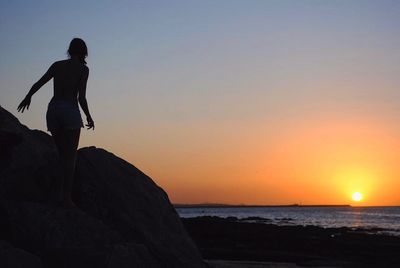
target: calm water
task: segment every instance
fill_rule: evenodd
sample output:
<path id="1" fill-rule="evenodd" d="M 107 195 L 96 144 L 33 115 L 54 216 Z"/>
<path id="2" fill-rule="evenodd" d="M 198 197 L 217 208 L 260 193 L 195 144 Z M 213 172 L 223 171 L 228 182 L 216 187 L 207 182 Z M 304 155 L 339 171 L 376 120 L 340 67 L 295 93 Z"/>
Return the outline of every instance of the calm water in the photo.
<path id="1" fill-rule="evenodd" d="M 224 217 L 233 216 L 241 219 L 249 217 L 260 217 L 268 219 L 267 223 L 272 223 L 280 225 L 314 225 L 322 227 L 339 227 L 362 228 L 370 229 L 377 228 L 383 229 L 381 232 L 400 236 L 400 207 L 229 207 L 205 208 L 198 207 L 196 208 L 175 208 L 181 217 L 186 218 L 201 216 L 215 216 Z"/>

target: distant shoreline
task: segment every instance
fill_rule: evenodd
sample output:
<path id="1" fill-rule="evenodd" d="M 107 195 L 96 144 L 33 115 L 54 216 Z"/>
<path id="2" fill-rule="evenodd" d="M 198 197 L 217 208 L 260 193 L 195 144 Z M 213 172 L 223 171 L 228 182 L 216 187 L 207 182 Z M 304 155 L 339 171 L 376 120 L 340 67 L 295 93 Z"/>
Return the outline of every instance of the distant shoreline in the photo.
<path id="1" fill-rule="evenodd" d="M 264 207 L 272 207 L 270 208 L 279 207 L 332 207 L 336 207 L 340 208 L 340 207 L 363 208 L 371 208 L 400 207 L 400 205 L 367 206 L 355 206 L 348 204 L 318 204 L 304 205 L 298 204 L 276 205 L 262 205 L 240 204 L 221 204 L 205 203 L 201 203 L 199 204 L 174 204 L 172 205 L 176 208 L 241 208 Z"/>
<path id="2" fill-rule="evenodd" d="M 351 205 L 347 204 L 336 204 L 331 205 L 327 204 L 323 205 L 324 204 L 316 205 L 302 205 L 298 204 L 278 205 L 259 205 L 233 204 L 218 204 L 206 203 L 204 204 L 174 204 L 172 205 L 176 208 L 238 208 L 236 207 L 240 208 L 261 207 L 352 207 Z"/>

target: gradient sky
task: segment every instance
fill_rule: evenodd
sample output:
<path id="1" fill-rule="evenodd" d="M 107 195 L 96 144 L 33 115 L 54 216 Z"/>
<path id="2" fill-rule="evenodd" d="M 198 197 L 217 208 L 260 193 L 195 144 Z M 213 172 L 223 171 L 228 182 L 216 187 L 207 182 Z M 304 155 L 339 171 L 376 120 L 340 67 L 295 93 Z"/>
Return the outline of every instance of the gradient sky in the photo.
<path id="1" fill-rule="evenodd" d="M 179 203 L 205 202 L 259 204 L 335 204 L 352 203 L 351 194 L 358 190 L 365 196 L 360 205 L 400 205 L 400 52 L 400 1 L 281 1 L 203 1 L 1 1 L 0 6 L 0 105 L 14 113 L 21 122 L 32 128 L 46 130 L 45 118 L 46 106 L 52 94 L 52 83 L 48 83 L 34 96 L 29 113 L 17 114 L 16 107 L 34 82 L 45 72 L 52 62 L 66 58 L 67 45 L 73 37 L 83 37 L 89 48 L 89 65 L 88 100 L 97 130 L 82 132 L 80 147 L 92 145 L 104 148 L 127 160 L 152 177 L 154 181 L 166 190 L 172 202 Z"/>

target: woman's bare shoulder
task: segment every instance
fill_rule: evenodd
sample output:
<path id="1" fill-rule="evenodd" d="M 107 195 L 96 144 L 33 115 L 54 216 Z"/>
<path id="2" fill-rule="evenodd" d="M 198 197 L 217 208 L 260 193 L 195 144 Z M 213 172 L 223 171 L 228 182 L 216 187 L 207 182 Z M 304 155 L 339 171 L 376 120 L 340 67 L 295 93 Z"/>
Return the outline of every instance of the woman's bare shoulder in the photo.
<path id="1" fill-rule="evenodd" d="M 55 67 L 64 66 L 67 62 L 67 60 L 58 60 L 60 61 L 55 61 L 51 66 L 51 67 Z"/>
<path id="2" fill-rule="evenodd" d="M 81 63 L 74 62 L 69 59 L 65 59 L 67 60 L 63 60 L 55 61 L 52 65 L 53 69 L 57 69 L 61 71 L 69 69 L 74 69 L 79 70 L 83 70 L 83 72 L 88 74 L 89 72 L 89 68 L 85 64 Z"/>
<path id="3" fill-rule="evenodd" d="M 54 62 L 53 64 L 65 64 L 70 60 L 66 59 L 63 59 L 65 60 L 59 60 Z"/>

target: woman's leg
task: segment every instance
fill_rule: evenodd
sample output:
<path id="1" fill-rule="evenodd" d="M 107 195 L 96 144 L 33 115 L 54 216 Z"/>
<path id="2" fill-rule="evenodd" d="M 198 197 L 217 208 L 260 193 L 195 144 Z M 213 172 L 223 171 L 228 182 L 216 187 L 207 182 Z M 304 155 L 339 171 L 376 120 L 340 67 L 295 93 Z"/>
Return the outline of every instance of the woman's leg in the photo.
<path id="1" fill-rule="evenodd" d="M 51 132 L 53 140 L 54 140 L 59 155 L 59 159 L 61 171 L 61 174 L 55 183 L 55 190 L 54 197 L 56 200 L 56 202 L 61 202 L 63 199 L 63 186 L 65 179 L 66 170 L 65 163 L 66 163 L 65 158 L 66 147 L 64 134 L 62 130 L 52 130 Z"/>
<path id="2" fill-rule="evenodd" d="M 63 200 L 64 206 L 69 207 L 74 207 L 75 205 L 73 202 L 71 197 L 73 182 L 75 171 L 76 158 L 80 135 L 80 129 L 76 129 L 72 130 L 68 130 L 64 131 L 65 143 L 65 176 L 63 188 Z"/>
<path id="3" fill-rule="evenodd" d="M 79 142 L 80 133 L 80 129 L 75 129 L 73 130 L 63 130 L 51 131 L 52 135 L 57 147 L 60 156 L 63 178 L 60 184 L 62 190 L 57 189 L 58 192 L 59 190 L 58 197 L 61 193 L 61 197 L 64 207 L 74 207 L 75 205 L 72 201 L 71 195 L 74 175 L 75 171 L 75 166 L 77 149 Z"/>

